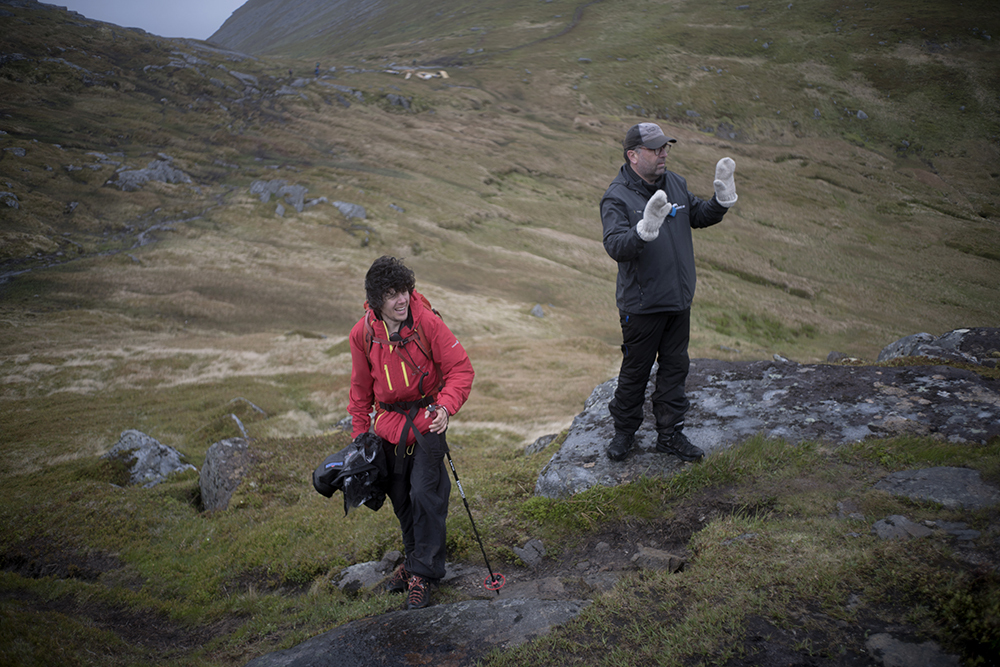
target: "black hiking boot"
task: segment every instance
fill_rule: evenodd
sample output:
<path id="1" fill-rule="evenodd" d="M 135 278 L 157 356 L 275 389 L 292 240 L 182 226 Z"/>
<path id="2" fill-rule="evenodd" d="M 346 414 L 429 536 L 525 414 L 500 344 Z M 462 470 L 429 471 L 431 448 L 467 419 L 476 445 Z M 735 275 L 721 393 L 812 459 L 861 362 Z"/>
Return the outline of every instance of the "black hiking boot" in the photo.
<path id="1" fill-rule="evenodd" d="M 430 603 L 429 584 L 426 578 L 416 575 L 412 575 L 408 582 L 407 609 L 419 609 L 427 607 Z"/>
<path id="2" fill-rule="evenodd" d="M 627 457 L 634 443 L 634 435 L 615 430 L 615 435 L 608 446 L 606 451 L 609 458 L 613 461 L 622 461 Z"/>
<path id="3" fill-rule="evenodd" d="M 390 577 L 386 582 L 384 587 L 386 591 L 396 593 L 405 591 L 408 587 L 408 582 L 409 576 L 405 569 L 404 564 L 400 564 L 394 571 Z"/>
<path id="4" fill-rule="evenodd" d="M 703 450 L 691 443 L 682 431 L 675 431 L 669 434 L 662 434 L 658 436 L 657 444 L 656 448 L 657 452 L 674 455 L 684 461 L 690 462 L 700 460 L 704 455 Z"/>

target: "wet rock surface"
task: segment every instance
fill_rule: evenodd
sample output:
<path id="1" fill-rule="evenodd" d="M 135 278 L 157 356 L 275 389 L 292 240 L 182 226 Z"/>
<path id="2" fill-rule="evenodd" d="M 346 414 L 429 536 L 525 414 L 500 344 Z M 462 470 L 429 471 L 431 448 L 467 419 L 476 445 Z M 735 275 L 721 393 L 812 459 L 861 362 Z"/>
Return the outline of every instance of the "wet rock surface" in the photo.
<path id="1" fill-rule="evenodd" d="M 549 628 L 572 619 L 589 603 L 585 601 L 500 599 L 496 600 L 473 600 L 409 611 L 400 611 L 352 622 L 309 640 L 291 649 L 262 656 L 248 663 L 246 667 L 355 667 L 359 665 L 392 667 L 419 664 L 433 664 L 443 666 L 468 665 L 492 648 L 516 646 L 548 632 Z"/>

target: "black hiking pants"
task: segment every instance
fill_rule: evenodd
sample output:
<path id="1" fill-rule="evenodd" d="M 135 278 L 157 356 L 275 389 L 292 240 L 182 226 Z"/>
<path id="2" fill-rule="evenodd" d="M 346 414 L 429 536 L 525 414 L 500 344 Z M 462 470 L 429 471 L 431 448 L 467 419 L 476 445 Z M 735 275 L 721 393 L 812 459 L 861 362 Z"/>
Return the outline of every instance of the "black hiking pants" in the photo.
<path id="1" fill-rule="evenodd" d="M 685 392 L 685 384 L 690 365 L 688 351 L 690 328 L 690 309 L 681 312 L 640 315 L 620 314 L 623 337 L 622 353 L 623 357 L 615 395 L 608 405 L 617 431 L 634 434 L 642 424 L 645 393 L 653 364 L 658 360 L 659 364 L 651 399 L 657 433 L 666 434 L 682 427 L 684 418 L 690 404 Z"/>
<path id="2" fill-rule="evenodd" d="M 445 434 L 429 432 L 422 435 L 427 447 L 415 443 L 410 454 L 392 443 L 386 442 L 387 463 L 391 474 L 387 493 L 400 524 L 405 552 L 405 568 L 407 572 L 433 580 L 441 579 L 445 575 L 446 523 L 451 485 L 443 460 L 446 450 Z M 397 466 L 396 459 L 402 457 L 401 466 Z"/>

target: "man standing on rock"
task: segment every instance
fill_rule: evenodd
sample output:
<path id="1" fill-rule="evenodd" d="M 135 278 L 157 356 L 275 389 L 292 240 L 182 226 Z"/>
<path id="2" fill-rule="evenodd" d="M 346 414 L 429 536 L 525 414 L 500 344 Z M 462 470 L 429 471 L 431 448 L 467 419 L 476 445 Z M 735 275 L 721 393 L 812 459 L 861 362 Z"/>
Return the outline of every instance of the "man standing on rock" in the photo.
<path id="1" fill-rule="evenodd" d="M 665 168 L 666 158 L 676 139 L 665 135 L 657 124 L 645 122 L 630 127 L 623 142 L 625 162 L 600 203 L 604 247 L 618 265 L 616 296 L 623 336 L 623 358 L 615 394 L 609 405 L 616 431 L 606 451 L 610 460 L 621 461 L 628 456 L 643 418 L 645 391 L 654 361 L 659 363 L 651 401 L 658 434 L 656 451 L 675 455 L 685 461 L 697 461 L 705 454 L 683 434 L 684 417 L 689 405 L 684 389 L 689 367 L 690 310 L 695 290 L 696 277 L 691 229 L 717 224 L 737 199 L 734 181 L 735 162 L 727 156 L 717 162 L 714 184 L 715 196 L 707 202 L 689 193 L 685 179 Z"/>
<path id="2" fill-rule="evenodd" d="M 390 471 L 389 497 L 401 528 L 406 558 L 386 583 L 386 589 L 396 592 L 408 591 L 407 608 L 425 608 L 429 603 L 429 585 L 445 576 L 446 522 L 451 484 L 443 461 L 448 448 L 445 437 L 450 417 L 457 413 L 469 396 L 475 374 L 471 362 L 462 345 L 415 287 L 414 273 L 395 257 L 382 256 L 373 263 L 364 279 L 367 300 L 365 316 L 353 327 L 349 337 L 352 363 L 349 403 L 354 438 L 369 431 L 372 424 L 370 414 L 374 408 L 374 432 L 381 437 Z"/>

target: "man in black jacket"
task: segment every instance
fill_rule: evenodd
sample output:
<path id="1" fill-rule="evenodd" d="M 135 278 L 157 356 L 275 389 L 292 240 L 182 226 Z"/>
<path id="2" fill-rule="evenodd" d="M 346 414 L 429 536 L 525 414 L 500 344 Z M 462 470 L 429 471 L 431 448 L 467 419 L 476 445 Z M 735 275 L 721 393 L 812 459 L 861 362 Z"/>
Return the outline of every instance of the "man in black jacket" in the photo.
<path id="1" fill-rule="evenodd" d="M 665 169 L 666 157 L 676 140 L 665 135 L 656 123 L 639 123 L 629 129 L 623 142 L 625 163 L 600 202 L 604 247 L 618 265 L 616 296 L 623 336 L 623 358 L 615 395 L 609 405 L 616 431 L 606 453 L 615 462 L 626 459 L 634 443 L 634 435 L 642 422 L 645 390 L 654 361 L 659 363 L 652 403 L 658 435 L 656 451 L 675 455 L 685 461 L 696 461 L 705 454 L 683 434 L 684 417 L 689 405 L 684 389 L 689 367 L 688 350 L 691 306 L 696 280 L 691 229 L 717 224 L 737 199 L 734 182 L 735 162 L 727 156 L 717 163 L 714 183 L 715 195 L 708 202 L 689 193 L 685 179 Z"/>

